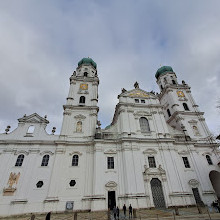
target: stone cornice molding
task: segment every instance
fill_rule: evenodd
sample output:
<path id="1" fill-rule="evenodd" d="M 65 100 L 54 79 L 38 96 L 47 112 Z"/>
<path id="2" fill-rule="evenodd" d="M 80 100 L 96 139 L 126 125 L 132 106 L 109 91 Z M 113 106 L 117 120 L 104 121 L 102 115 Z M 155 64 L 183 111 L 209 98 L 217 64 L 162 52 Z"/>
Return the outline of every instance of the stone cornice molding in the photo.
<path id="1" fill-rule="evenodd" d="M 22 154 L 29 155 L 29 152 L 24 150 L 16 150 L 14 153 L 14 155 Z"/>
<path id="2" fill-rule="evenodd" d="M 82 153 L 78 151 L 74 151 L 68 154 L 71 155 L 69 156 L 76 155 L 82 156 Z"/>
<path id="3" fill-rule="evenodd" d="M 189 155 L 190 153 L 190 152 L 186 150 L 185 150 L 178 151 L 178 154 L 181 155 Z"/>
<path id="4" fill-rule="evenodd" d="M 145 181 L 149 181 L 153 178 L 163 179 L 162 180 L 162 181 L 166 181 L 167 177 L 166 179 L 166 172 L 161 166 L 160 164 L 158 168 L 150 168 L 146 166 L 148 165 L 144 165 L 145 170 L 144 170 L 143 174 L 144 178 Z"/>
<path id="5" fill-rule="evenodd" d="M 47 124 L 50 122 L 44 118 L 40 116 L 36 113 L 34 113 L 28 116 L 25 115 L 24 117 L 18 119 L 19 123 L 21 122 L 22 123 L 34 123 L 32 124 L 38 123 L 42 123 Z"/>
<path id="6" fill-rule="evenodd" d="M 50 151 L 44 151 L 40 153 L 40 155 L 44 155 L 48 154 L 52 156 L 53 154 L 54 156 L 54 153 Z"/>
<path id="7" fill-rule="evenodd" d="M 117 151 L 112 149 L 105 151 L 104 154 L 117 154 Z"/>
<path id="8" fill-rule="evenodd" d="M 157 151 L 155 149 L 151 148 L 150 149 L 146 149 L 144 152 L 143 150 L 143 154 L 152 155 L 158 154 L 157 153 Z"/>
<path id="9" fill-rule="evenodd" d="M 87 118 L 84 116 L 84 115 L 80 114 L 73 117 L 77 120 L 83 120 Z"/>
<path id="10" fill-rule="evenodd" d="M 109 181 L 109 182 L 105 184 L 106 185 L 104 186 L 110 188 L 108 187 L 113 188 L 117 187 L 117 183 L 113 181 Z"/>
<path id="11" fill-rule="evenodd" d="M 208 155 L 211 156 L 212 156 L 212 153 L 211 152 L 207 152 L 207 151 L 201 154 L 204 156 Z"/>

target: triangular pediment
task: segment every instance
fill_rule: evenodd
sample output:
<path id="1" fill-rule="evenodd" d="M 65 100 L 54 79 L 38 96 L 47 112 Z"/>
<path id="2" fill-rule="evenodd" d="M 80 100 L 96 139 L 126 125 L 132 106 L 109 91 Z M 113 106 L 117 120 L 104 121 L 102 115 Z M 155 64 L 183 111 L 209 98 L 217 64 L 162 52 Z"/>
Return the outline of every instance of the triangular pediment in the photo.
<path id="1" fill-rule="evenodd" d="M 49 122 L 49 121 L 42 117 L 37 114 L 38 113 L 34 113 L 28 116 L 24 115 L 23 117 L 18 119 L 19 122 L 30 123 L 44 123 L 48 124 Z"/>
<path id="2" fill-rule="evenodd" d="M 137 88 L 129 91 L 127 91 L 125 92 L 120 94 L 120 96 L 128 97 L 137 98 L 153 98 L 157 97 L 153 94 L 149 92 L 147 92 L 141 89 Z"/>

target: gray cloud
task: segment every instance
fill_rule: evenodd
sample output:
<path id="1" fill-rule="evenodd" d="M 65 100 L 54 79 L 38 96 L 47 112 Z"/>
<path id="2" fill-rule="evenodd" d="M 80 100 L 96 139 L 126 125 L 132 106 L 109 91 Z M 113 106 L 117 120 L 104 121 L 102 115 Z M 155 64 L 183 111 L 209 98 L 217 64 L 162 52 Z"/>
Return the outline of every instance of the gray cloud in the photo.
<path id="1" fill-rule="evenodd" d="M 218 23 L 220 19 L 219 11 L 220 1 L 152 1 L 134 0 L 108 1 L 29 1 L 0 1 L 0 24 L 1 28 L 0 41 L 0 100 L 1 104 L 0 115 L 0 132 L 4 131 L 5 127 L 9 124 L 16 128 L 16 119 L 26 114 L 36 112 L 43 116 L 47 114 L 51 123 L 48 127 L 49 132 L 54 125 L 60 130 L 62 122 L 62 107 L 65 103 L 69 87 L 69 78 L 76 66 L 78 61 L 83 57 L 91 57 L 98 63 L 98 73 L 100 78 L 99 95 L 99 104 L 100 108 L 99 117 L 104 127 L 111 123 L 118 95 L 123 87 L 131 90 L 135 81 L 139 82 L 141 87 L 147 91 L 154 90 L 158 91 L 154 76 L 157 69 L 161 65 L 171 65 L 176 72 L 180 82 L 183 78 L 192 88 L 192 92 L 196 101 L 205 115 L 209 127 L 213 133 L 218 134 L 220 129 L 219 113 L 215 107 L 220 96 L 219 86 L 220 80 L 220 66 L 219 62 L 220 52 L 220 31 Z"/>

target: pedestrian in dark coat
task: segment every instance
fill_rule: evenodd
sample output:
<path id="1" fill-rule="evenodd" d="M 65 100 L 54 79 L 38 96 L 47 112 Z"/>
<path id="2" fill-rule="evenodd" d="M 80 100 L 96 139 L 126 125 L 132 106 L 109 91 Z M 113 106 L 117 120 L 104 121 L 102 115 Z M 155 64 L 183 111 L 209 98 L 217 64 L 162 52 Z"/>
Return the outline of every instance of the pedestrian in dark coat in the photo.
<path id="1" fill-rule="evenodd" d="M 132 219 L 132 207 L 130 203 L 129 210 L 129 219 L 131 217 Z"/>
<path id="2" fill-rule="evenodd" d="M 125 203 L 123 207 L 124 215 L 125 217 L 126 215 L 126 207 Z"/>
<path id="3" fill-rule="evenodd" d="M 117 215 L 117 219 L 119 219 L 119 209 L 117 205 L 116 211 Z"/>
<path id="4" fill-rule="evenodd" d="M 116 216 L 117 212 L 115 205 L 113 209 L 114 219 L 116 220 Z"/>

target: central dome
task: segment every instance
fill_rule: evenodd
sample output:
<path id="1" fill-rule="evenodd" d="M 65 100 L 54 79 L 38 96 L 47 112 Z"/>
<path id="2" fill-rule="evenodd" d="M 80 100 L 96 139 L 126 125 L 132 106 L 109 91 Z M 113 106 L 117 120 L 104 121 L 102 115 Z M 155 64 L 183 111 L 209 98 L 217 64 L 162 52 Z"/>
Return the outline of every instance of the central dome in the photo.
<path id="1" fill-rule="evenodd" d="M 87 57 L 89 58 L 84 58 L 78 62 L 78 67 L 83 64 L 91 64 L 96 70 L 97 66 L 97 65 L 91 58 Z"/>

